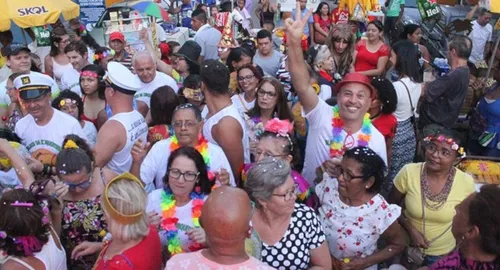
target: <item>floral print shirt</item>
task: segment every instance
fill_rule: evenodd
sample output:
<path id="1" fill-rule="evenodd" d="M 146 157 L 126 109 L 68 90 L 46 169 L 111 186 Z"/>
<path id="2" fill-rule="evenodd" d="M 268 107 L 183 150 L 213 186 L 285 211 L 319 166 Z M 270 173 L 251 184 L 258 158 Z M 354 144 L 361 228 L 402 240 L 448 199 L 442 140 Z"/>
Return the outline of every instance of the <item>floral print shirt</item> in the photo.
<path id="1" fill-rule="evenodd" d="M 337 259 L 342 260 L 346 258 L 367 257 L 373 254 L 377 249 L 377 241 L 387 228 L 397 220 L 401 213 L 401 208 L 396 205 L 388 204 L 386 200 L 379 194 L 375 195 L 368 203 L 355 207 L 346 205 L 340 200 L 338 188 L 338 180 L 335 178 L 331 178 L 325 173 L 322 182 L 316 186 L 316 193 L 320 201 L 319 216 L 323 225 L 330 252 Z M 366 269 L 372 269 L 376 270 L 378 266 L 374 265 Z"/>
<path id="2" fill-rule="evenodd" d="M 101 242 L 102 238 L 99 233 L 106 228 L 106 225 L 103 211 L 100 204 L 101 200 L 99 195 L 97 197 L 85 200 L 77 201 L 64 201 L 62 224 L 61 242 L 65 249 L 67 255 L 68 269 L 91 269 L 95 262 L 98 254 L 81 257 L 79 260 L 71 260 L 71 253 L 74 247 L 85 241 L 94 242 Z"/>

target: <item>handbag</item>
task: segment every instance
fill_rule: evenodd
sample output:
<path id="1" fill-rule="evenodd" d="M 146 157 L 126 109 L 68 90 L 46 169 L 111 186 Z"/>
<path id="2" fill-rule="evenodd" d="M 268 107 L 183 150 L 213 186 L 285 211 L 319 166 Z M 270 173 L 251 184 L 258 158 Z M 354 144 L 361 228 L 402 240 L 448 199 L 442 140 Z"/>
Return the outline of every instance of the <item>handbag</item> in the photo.
<path id="1" fill-rule="evenodd" d="M 410 265 L 410 269 L 415 269 L 423 265 L 425 258 L 425 252 L 423 249 L 416 247 L 408 247 L 406 251 L 406 256 L 407 260 Z M 423 235 L 425 239 L 426 226 L 425 223 L 425 210 L 424 203 L 425 197 L 423 187 L 421 182 L 421 205 L 422 213 L 423 231 Z M 451 225 L 440 234 L 429 241 L 429 246 L 434 242 L 441 237 L 450 230 L 452 225 Z M 422 163 L 421 169 L 421 173 L 420 177 L 422 178 L 424 165 Z"/>

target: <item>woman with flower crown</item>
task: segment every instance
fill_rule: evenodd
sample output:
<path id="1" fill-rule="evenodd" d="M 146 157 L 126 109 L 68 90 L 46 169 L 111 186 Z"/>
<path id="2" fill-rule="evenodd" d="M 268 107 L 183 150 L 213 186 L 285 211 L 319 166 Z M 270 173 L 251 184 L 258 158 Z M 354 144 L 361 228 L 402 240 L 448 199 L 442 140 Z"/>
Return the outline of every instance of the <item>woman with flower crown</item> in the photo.
<path id="1" fill-rule="evenodd" d="M 156 142 L 147 153 L 141 144 L 136 144 L 132 150 L 133 162 L 130 172 L 135 175 L 139 175 L 141 180 L 145 183 L 148 193 L 156 189 L 160 189 L 164 187 L 164 177 L 169 169 L 166 165 L 170 155 L 176 150 L 181 147 L 188 146 L 197 149 L 203 157 L 203 159 L 208 169 L 209 178 L 218 184 L 235 186 L 234 177 L 232 174 L 229 162 L 222 149 L 218 146 L 209 142 L 202 136 L 201 131 L 203 124 L 201 113 L 197 106 L 190 103 L 186 103 L 176 107 L 172 115 L 172 124 L 174 131 L 174 135 L 167 139 Z"/>
<path id="2" fill-rule="evenodd" d="M 283 120 L 293 121 L 293 116 L 288 104 L 288 100 L 283 87 L 279 81 L 272 77 L 263 77 L 256 90 L 257 96 L 255 106 L 244 115 L 247 128 L 248 136 L 250 140 L 250 154 L 255 155 L 258 136 L 264 131 L 265 124 L 271 119 L 276 118 Z"/>
<path id="3" fill-rule="evenodd" d="M 259 162 L 259 161 L 269 157 L 283 160 L 292 165 L 299 160 L 297 156 L 299 151 L 298 146 L 293 137 L 293 124 L 288 120 L 281 120 L 277 118 L 274 118 L 266 122 L 263 133 L 259 135 L 254 157 L 255 157 L 255 162 Z M 297 193 L 297 197 L 296 201 L 300 203 L 304 203 L 308 206 L 313 207 L 314 201 L 311 195 L 310 185 L 307 181 L 299 172 L 292 170 L 291 175 L 294 181 Z M 253 163 L 245 165 L 242 172 L 242 179 L 245 183 L 247 176 L 247 174 L 253 165 Z"/>
<path id="4" fill-rule="evenodd" d="M 456 242 L 451 230 L 452 221 L 456 212 L 454 208 L 476 190 L 471 176 L 454 167 L 464 154 L 459 137 L 454 131 L 434 125 L 423 138 L 424 154 L 425 163 L 411 163 L 404 166 L 395 177 L 394 184 L 390 196 L 391 203 L 405 205 L 399 220 L 401 224 L 408 233 L 412 250 L 419 250 L 419 256 L 423 261 L 423 266 L 429 266 L 456 248 Z"/>
<path id="5" fill-rule="evenodd" d="M 165 248 L 168 258 L 177 254 L 185 252 L 193 252 L 201 249 L 207 245 L 205 234 L 199 223 L 199 218 L 201 214 L 201 209 L 206 199 L 214 186 L 215 181 L 209 178 L 208 166 L 206 164 L 203 156 L 197 149 L 187 146 L 178 148 L 170 154 L 167 165 L 168 170 L 163 179 L 164 183 L 164 188 L 156 190 L 149 194 L 147 206 L 146 210 L 149 214 L 150 224 L 158 226 L 161 243 Z"/>

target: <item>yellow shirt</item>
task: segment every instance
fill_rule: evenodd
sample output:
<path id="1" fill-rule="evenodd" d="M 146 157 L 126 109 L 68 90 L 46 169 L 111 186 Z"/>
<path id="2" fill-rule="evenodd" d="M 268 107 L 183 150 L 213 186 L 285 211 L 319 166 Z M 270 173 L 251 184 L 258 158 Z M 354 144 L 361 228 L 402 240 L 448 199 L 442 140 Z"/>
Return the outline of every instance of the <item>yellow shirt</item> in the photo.
<path id="1" fill-rule="evenodd" d="M 446 202 L 441 209 L 434 211 L 426 207 L 425 210 L 425 222 L 426 228 L 425 237 L 430 241 L 448 229 L 443 235 L 433 242 L 427 250 L 425 250 L 425 254 L 435 256 L 445 255 L 455 248 L 455 240 L 449 228 L 455 213 L 454 207 L 475 191 L 474 182 L 472 177 L 457 169 L 451 189 Z M 421 181 L 420 176 L 423 163 L 413 163 L 404 166 L 395 178 L 394 184 L 398 191 L 405 195 L 405 215 L 413 226 L 419 231 L 423 232 L 421 189 Z"/>

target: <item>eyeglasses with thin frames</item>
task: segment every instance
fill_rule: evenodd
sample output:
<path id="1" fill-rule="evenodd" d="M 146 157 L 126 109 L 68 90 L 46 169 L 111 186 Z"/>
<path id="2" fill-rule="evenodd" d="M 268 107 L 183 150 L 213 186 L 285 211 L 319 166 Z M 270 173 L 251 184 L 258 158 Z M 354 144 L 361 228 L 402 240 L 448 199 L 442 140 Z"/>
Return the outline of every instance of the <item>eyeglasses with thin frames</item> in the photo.
<path id="1" fill-rule="evenodd" d="M 284 201 L 287 202 L 291 200 L 293 198 L 295 200 L 297 196 L 297 190 L 295 186 L 293 189 L 289 190 L 282 194 L 276 194 L 274 193 L 271 195 L 279 197 L 283 197 Z"/>

